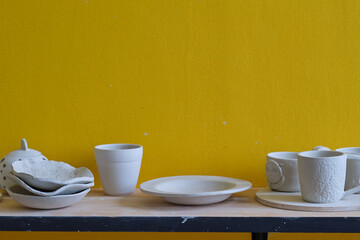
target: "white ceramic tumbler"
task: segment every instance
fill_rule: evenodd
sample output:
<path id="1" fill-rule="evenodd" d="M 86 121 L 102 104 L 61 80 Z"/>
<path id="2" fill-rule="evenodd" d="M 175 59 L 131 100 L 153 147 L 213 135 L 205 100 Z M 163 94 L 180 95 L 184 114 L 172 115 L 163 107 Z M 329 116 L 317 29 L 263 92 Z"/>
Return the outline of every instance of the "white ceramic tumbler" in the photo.
<path id="1" fill-rule="evenodd" d="M 128 195 L 133 193 L 136 187 L 140 171 L 141 164 L 143 153 L 143 148 L 141 145 L 131 144 L 107 144 L 103 145 L 99 145 L 95 147 L 95 157 L 101 181 L 105 194 L 110 195 Z"/>

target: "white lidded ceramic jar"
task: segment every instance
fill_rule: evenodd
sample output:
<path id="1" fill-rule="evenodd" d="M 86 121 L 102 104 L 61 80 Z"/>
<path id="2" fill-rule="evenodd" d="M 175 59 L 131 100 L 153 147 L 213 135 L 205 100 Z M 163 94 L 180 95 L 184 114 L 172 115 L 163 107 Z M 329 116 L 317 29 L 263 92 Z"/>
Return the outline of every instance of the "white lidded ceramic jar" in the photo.
<path id="1" fill-rule="evenodd" d="M 10 173 L 12 170 L 11 166 L 13 162 L 18 161 L 20 161 L 26 159 L 41 160 L 43 161 L 48 159 L 40 153 L 42 152 L 27 148 L 27 143 L 25 139 L 21 139 L 21 148 L 17 150 L 11 152 L 4 157 L 0 159 L 0 188 L 4 190 L 8 187 L 14 184 L 14 182 L 7 177 L 8 173 Z"/>

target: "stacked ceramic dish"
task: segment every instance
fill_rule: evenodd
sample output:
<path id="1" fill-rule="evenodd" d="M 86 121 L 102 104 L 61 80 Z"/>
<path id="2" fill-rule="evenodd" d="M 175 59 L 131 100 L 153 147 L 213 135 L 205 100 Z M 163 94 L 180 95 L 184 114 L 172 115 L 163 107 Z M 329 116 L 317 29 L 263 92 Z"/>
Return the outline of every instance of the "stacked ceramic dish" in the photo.
<path id="1" fill-rule="evenodd" d="M 90 187 L 94 186 L 94 177 L 90 170 L 84 167 L 79 168 L 75 168 L 64 162 L 50 161 L 40 161 L 27 159 L 22 161 L 17 161 L 12 164 L 12 172 L 6 176 L 16 184 L 7 188 L 7 191 L 12 198 L 22 205 L 32 208 L 45 209 L 50 209 L 66 207 L 74 204 L 81 200 L 90 190 Z"/>
<path id="2" fill-rule="evenodd" d="M 94 186 L 94 177 L 90 170 L 84 167 L 76 168 L 64 162 L 50 161 L 39 152 L 28 148 L 25 139 L 21 139 L 21 148 L 10 153 L 0 160 L 1 165 L 0 168 L 0 188 L 6 190 L 11 197 L 19 203 L 27 207 L 41 209 L 55 209 L 70 206 L 78 202 L 90 191 L 90 187 Z"/>

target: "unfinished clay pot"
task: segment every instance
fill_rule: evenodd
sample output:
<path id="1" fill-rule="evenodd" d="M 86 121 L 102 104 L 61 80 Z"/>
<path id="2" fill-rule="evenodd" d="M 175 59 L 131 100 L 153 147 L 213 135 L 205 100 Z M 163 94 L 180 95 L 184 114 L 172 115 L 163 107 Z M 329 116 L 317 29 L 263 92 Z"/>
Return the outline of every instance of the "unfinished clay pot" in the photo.
<path id="1" fill-rule="evenodd" d="M 299 192 L 300 188 L 298 175 L 297 160 L 297 152 L 275 152 L 267 154 L 266 171 L 267 181 L 268 185 L 271 189 L 276 191 L 295 192 Z"/>

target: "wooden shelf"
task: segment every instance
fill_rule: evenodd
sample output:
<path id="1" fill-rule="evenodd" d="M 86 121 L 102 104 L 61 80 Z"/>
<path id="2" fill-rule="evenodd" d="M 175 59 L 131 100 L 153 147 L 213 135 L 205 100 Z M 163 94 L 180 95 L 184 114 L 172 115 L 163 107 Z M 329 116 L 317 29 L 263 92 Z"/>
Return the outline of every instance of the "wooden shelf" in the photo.
<path id="1" fill-rule="evenodd" d="M 148 232 L 251 232 L 255 233 L 284 232 L 360 232 L 360 211 L 346 212 L 313 212 L 293 211 L 271 208 L 256 202 L 255 193 L 258 189 L 252 189 L 241 193 L 235 194 L 229 199 L 221 203 L 203 206 L 183 206 L 170 204 L 157 197 L 150 196 L 142 193 L 137 189 L 133 195 L 122 197 L 105 196 L 101 189 L 94 189 L 81 201 L 76 205 L 66 208 L 54 210 L 36 210 L 23 207 L 6 195 L 0 203 L 0 231 L 105 231 Z"/>

